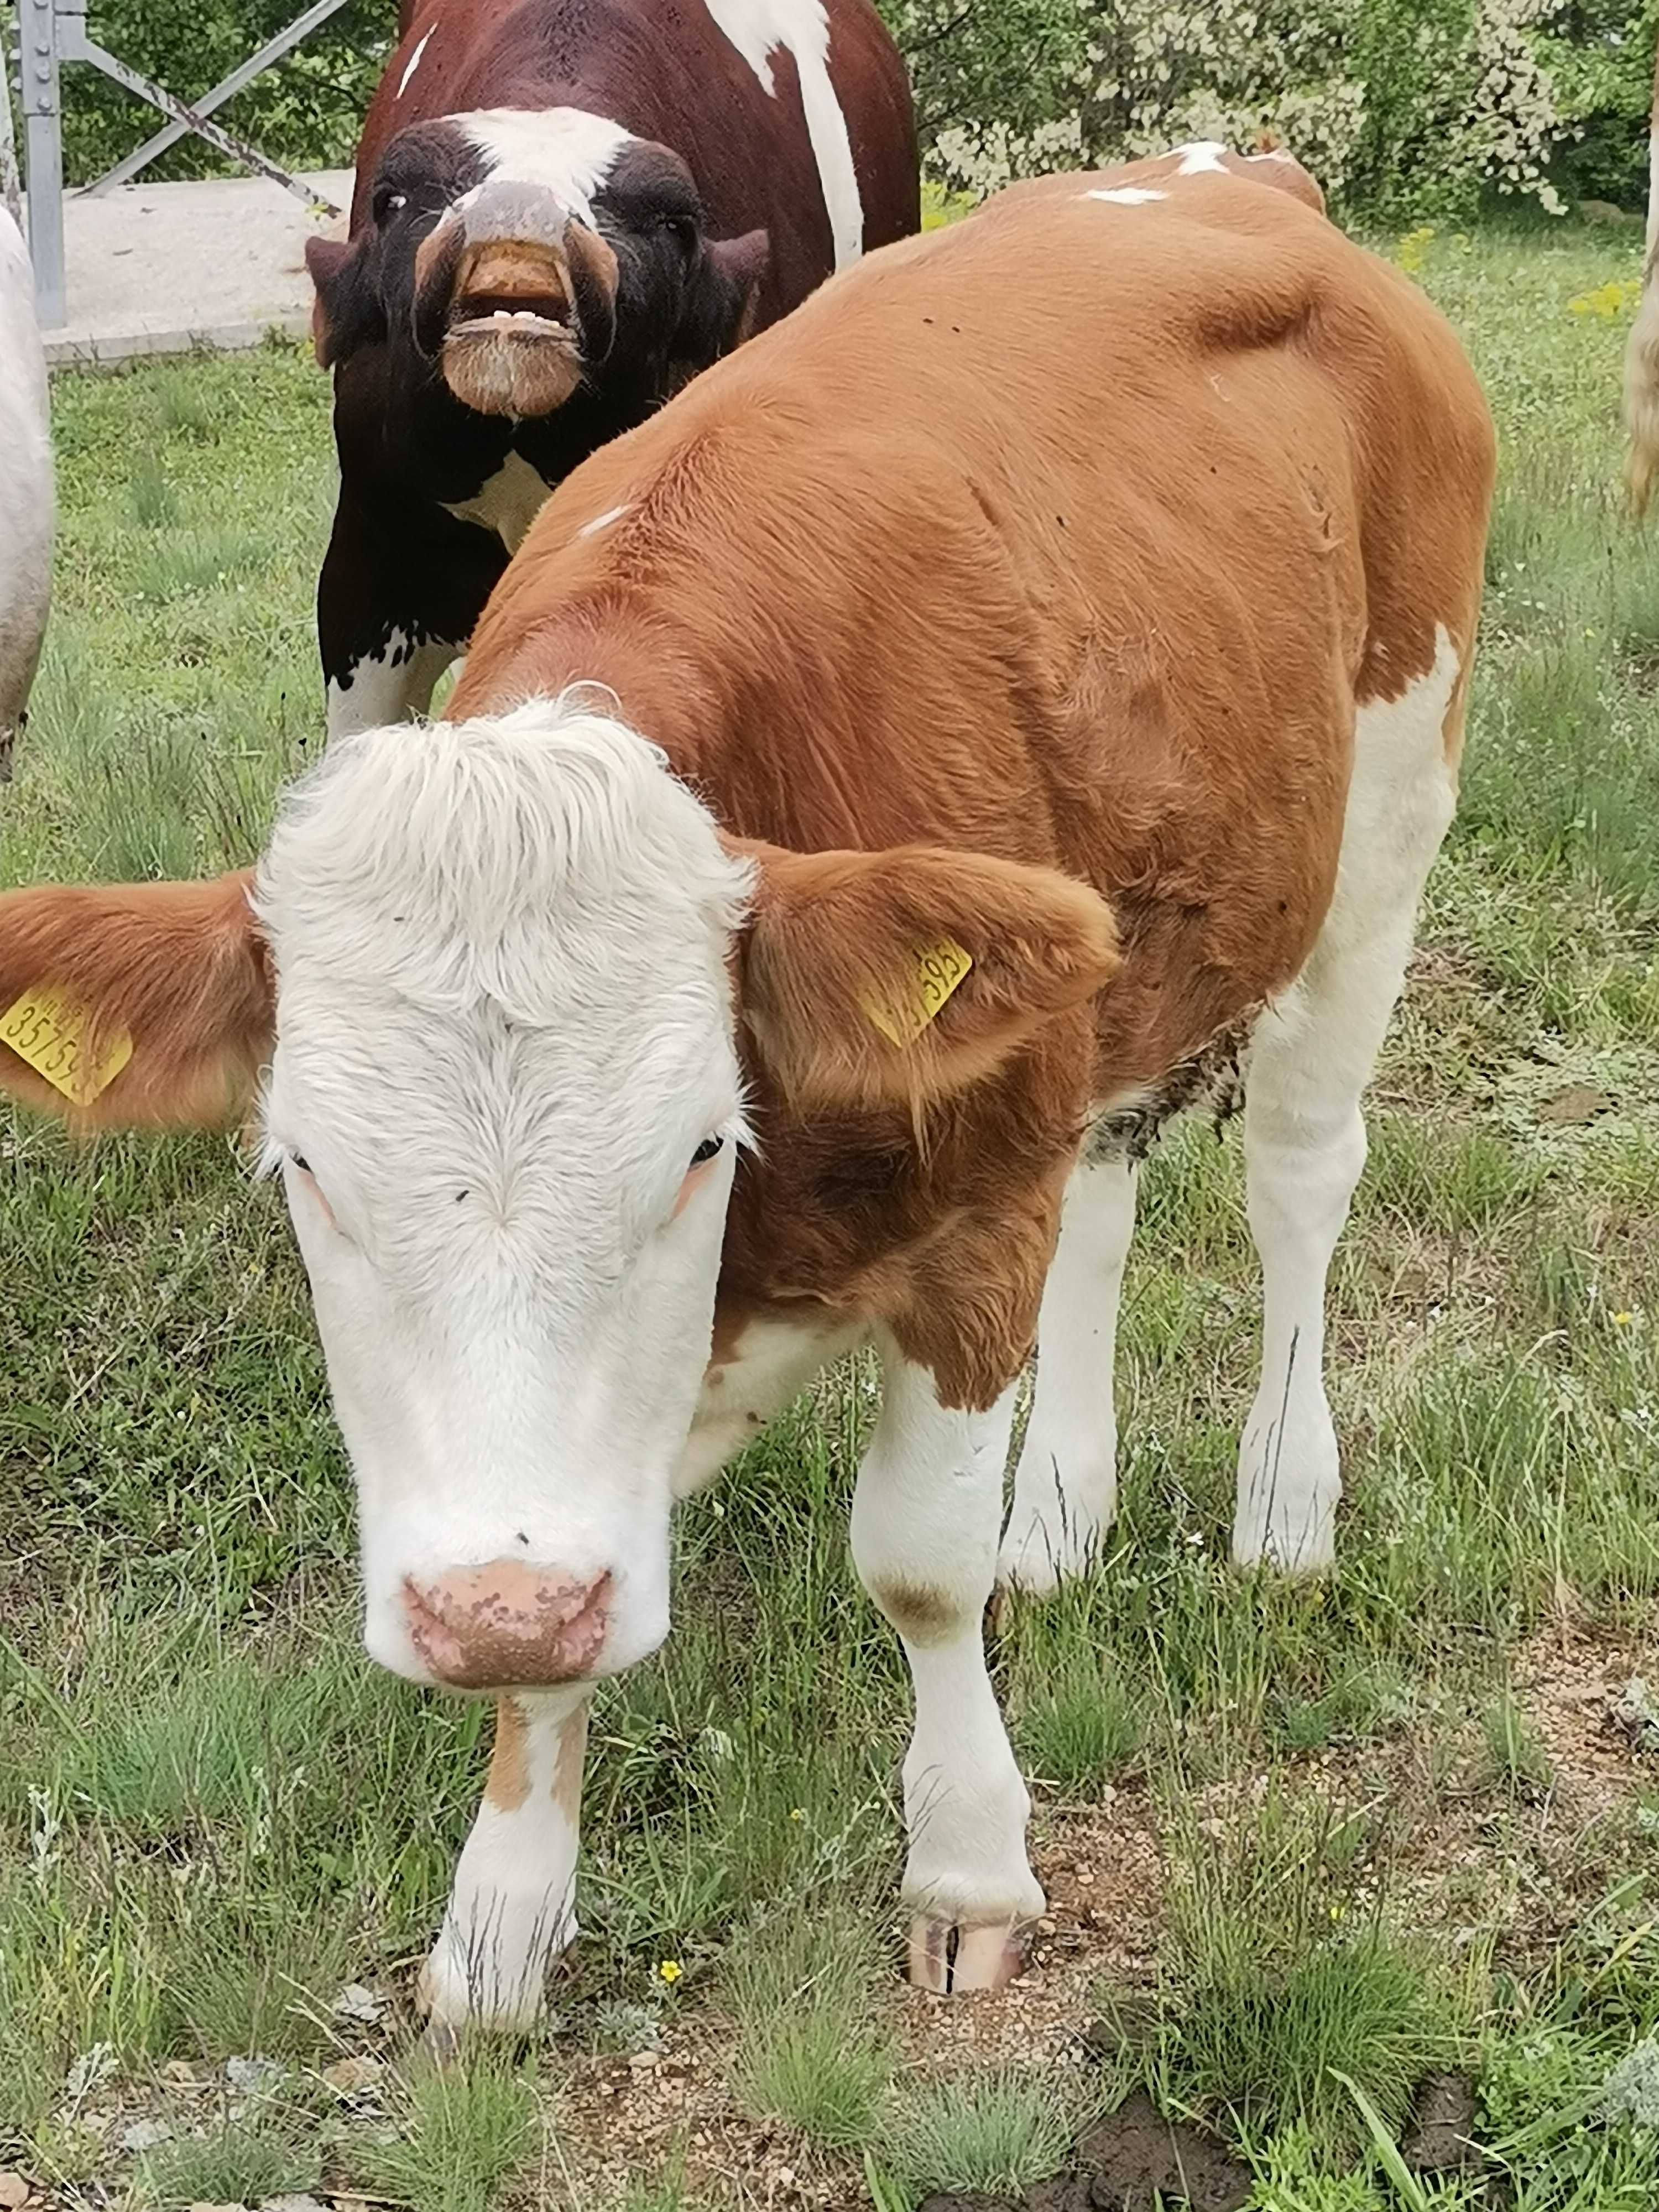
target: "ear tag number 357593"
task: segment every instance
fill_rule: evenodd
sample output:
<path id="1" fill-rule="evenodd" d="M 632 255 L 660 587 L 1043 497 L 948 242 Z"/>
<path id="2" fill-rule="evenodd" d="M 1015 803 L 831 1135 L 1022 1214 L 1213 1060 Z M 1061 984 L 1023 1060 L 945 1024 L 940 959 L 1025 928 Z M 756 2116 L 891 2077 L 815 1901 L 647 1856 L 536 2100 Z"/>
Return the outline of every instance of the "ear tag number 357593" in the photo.
<path id="1" fill-rule="evenodd" d="M 951 939 L 943 938 L 913 951 L 915 988 L 907 991 L 901 1004 L 865 996 L 863 1010 L 874 1026 L 895 1045 L 902 1048 L 914 1042 L 932 1022 L 968 974 L 974 962 L 968 951 Z"/>
<path id="2" fill-rule="evenodd" d="M 96 1060 L 88 1054 L 89 1018 L 87 1012 L 50 988 L 37 988 L 26 993 L 0 1015 L 0 1041 L 76 1107 L 89 1105 L 131 1060 L 133 1046 L 126 1031 L 105 1032 Z"/>

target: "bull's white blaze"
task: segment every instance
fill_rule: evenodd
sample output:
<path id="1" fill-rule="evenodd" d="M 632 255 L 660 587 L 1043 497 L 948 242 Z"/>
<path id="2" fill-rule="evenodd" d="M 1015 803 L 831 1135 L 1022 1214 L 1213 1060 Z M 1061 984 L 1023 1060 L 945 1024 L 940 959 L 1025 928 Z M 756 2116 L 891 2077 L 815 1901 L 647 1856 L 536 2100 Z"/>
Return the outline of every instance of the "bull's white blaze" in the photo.
<path id="1" fill-rule="evenodd" d="M 396 96 L 399 100 L 404 96 L 420 64 L 427 46 L 437 27 L 434 22 L 421 37 L 403 71 L 398 86 Z"/>
<path id="2" fill-rule="evenodd" d="M 1091 200 L 1133 206 L 1164 200 L 1169 195 L 1158 190 L 1143 187 L 1126 186 L 1088 191 L 1083 197 Z"/>
<path id="3" fill-rule="evenodd" d="M 776 89 L 769 56 L 781 46 L 795 61 L 805 123 L 830 225 L 837 270 L 860 257 L 863 250 L 864 219 L 857 173 L 846 119 L 829 73 L 830 25 L 823 0 L 704 0 L 713 21 L 747 62 L 769 94 L 775 98 Z"/>
<path id="4" fill-rule="evenodd" d="M 489 182 L 507 181 L 545 188 L 590 228 L 595 226 L 592 202 L 633 137 L 611 118 L 577 108 L 560 106 L 542 110 L 495 109 L 465 112 L 451 118 L 489 164 Z M 473 194 L 463 194 L 456 205 L 465 209 Z"/>
<path id="5" fill-rule="evenodd" d="M 1325 1279 L 1367 1152 L 1360 1100 L 1403 980 L 1423 887 L 1455 808 L 1455 781 L 1445 752 L 1445 726 L 1460 672 L 1457 650 L 1442 627 L 1433 665 L 1395 697 L 1360 707 L 1337 880 L 1330 910 L 1303 973 L 1255 1025 L 1247 1068 L 1245 1136 L 1249 1216 L 1264 1277 L 1264 1334 L 1261 1382 L 1241 1442 L 1233 1548 L 1241 1565 L 1267 1559 L 1295 1571 L 1323 1569 L 1333 1557 L 1334 1516 L 1341 1490 L 1338 1449 L 1322 1375 Z M 1133 1182 L 1127 1164 L 1109 1162 L 1075 1170 L 1040 1317 L 1036 1391 L 999 1566 L 1005 1579 L 1040 1590 L 1087 1565 L 1113 1516 L 1115 1486 L 1111 1373 L 1117 1308 L 1133 1220 Z"/>
<path id="6" fill-rule="evenodd" d="M 289 799 L 261 868 L 256 900 L 276 958 L 277 1038 L 264 1109 L 270 1155 L 282 1164 L 313 1291 L 337 1416 L 357 1480 L 368 1647 L 394 1671 L 428 1679 L 409 1634 L 403 1592 L 454 1571 L 510 1559 L 582 1586 L 611 1576 L 601 1673 L 632 1664 L 666 1632 L 670 1488 L 707 1366 L 720 1241 L 742 1115 L 726 962 L 749 878 L 723 851 L 708 813 L 646 742 L 586 696 L 532 703 L 499 719 L 372 731 L 337 744 Z M 688 1187 L 690 1155 L 714 1132 L 732 1139 Z"/>
<path id="7" fill-rule="evenodd" d="M 1226 173 L 1224 156 L 1227 149 L 1220 142 L 1194 142 L 1172 151 L 1178 158 L 1177 175 L 1186 175 L 1209 171 Z"/>

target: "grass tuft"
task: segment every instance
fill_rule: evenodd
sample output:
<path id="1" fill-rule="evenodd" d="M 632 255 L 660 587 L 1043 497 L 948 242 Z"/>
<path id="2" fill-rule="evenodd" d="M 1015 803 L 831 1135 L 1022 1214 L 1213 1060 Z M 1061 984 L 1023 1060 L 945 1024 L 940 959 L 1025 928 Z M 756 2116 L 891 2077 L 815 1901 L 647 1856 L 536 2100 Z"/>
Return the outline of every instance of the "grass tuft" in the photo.
<path id="1" fill-rule="evenodd" d="M 353 2163 L 367 2187 L 416 2212 L 487 2212 L 504 2182 L 539 2157 L 544 2141 L 533 2069 L 514 2064 L 499 2052 L 479 2047 L 453 2065 L 435 2068 L 422 2061 L 404 2075 L 390 2102 L 398 2134 L 393 2141 L 359 2146 Z"/>
<path id="2" fill-rule="evenodd" d="M 321 2155 L 315 2144 L 304 2142 L 291 2126 L 226 2119 L 201 2136 L 182 2136 L 142 2154 L 137 2164 L 135 2192 L 140 2203 L 155 2206 L 159 2212 L 173 2212 L 193 2204 L 258 2204 L 270 2197 L 310 2191 L 319 2183 Z"/>
<path id="3" fill-rule="evenodd" d="M 1099 2107 L 1093 2081 L 1033 2069 L 1006 2068 L 908 2083 L 897 2094 L 880 2130 L 879 2151 L 884 2166 L 897 2179 L 911 2185 L 1006 2198 L 1054 2175 L 1065 2166 L 1079 2136 Z"/>

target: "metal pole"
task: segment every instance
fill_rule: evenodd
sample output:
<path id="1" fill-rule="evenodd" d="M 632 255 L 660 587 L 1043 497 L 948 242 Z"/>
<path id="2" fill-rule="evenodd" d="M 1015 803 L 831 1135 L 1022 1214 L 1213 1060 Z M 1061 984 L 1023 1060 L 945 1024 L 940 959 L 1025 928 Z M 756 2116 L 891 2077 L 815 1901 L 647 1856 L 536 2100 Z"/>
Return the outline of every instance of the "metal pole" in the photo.
<path id="1" fill-rule="evenodd" d="M 188 104 L 197 118 L 207 117 L 346 3 L 344 0 L 314 0 L 314 4 L 213 88 Z M 126 183 L 192 130 L 191 124 L 179 120 L 170 123 L 86 187 L 82 196 L 100 196 L 113 187 Z"/>
<path id="2" fill-rule="evenodd" d="M 28 242 L 33 270 L 37 316 L 43 331 L 60 329 L 67 321 L 63 217 L 63 157 L 58 45 L 54 0 L 18 0 L 22 102 L 24 117 Z"/>

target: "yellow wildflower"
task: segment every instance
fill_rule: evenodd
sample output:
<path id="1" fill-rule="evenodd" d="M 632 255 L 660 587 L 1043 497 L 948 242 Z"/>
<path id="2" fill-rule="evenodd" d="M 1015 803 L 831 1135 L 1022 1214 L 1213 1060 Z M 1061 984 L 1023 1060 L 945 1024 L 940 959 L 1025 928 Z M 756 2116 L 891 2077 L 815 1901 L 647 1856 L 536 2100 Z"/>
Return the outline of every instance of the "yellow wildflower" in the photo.
<path id="1" fill-rule="evenodd" d="M 665 1984 L 672 1986 L 682 1978 L 684 1970 L 680 1963 L 673 1958 L 661 1960 L 657 1970 L 659 1977 Z"/>

